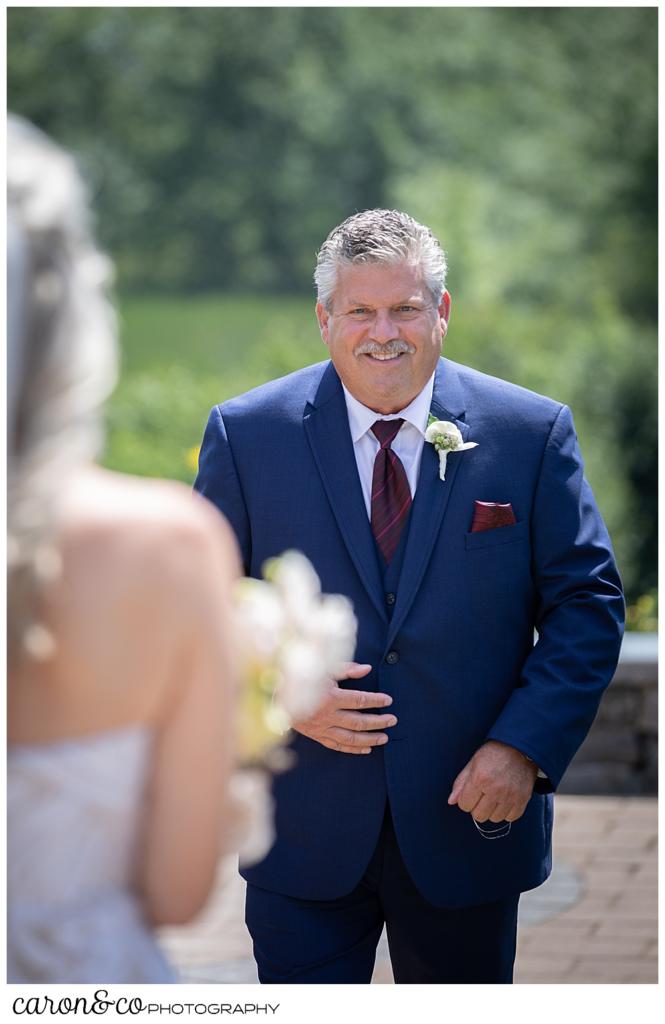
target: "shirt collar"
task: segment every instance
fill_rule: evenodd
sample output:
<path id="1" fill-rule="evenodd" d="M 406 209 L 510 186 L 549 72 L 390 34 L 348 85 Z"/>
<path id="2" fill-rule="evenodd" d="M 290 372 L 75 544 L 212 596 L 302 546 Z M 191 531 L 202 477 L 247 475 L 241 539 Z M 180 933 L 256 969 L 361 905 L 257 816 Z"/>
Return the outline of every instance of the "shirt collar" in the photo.
<path id="1" fill-rule="evenodd" d="M 351 435 L 354 444 L 366 433 L 370 430 L 377 419 L 384 419 L 388 420 L 400 418 L 411 424 L 424 438 L 431 405 L 434 383 L 434 373 L 422 390 L 406 408 L 394 414 L 383 415 L 365 406 L 354 397 L 342 382 Z"/>

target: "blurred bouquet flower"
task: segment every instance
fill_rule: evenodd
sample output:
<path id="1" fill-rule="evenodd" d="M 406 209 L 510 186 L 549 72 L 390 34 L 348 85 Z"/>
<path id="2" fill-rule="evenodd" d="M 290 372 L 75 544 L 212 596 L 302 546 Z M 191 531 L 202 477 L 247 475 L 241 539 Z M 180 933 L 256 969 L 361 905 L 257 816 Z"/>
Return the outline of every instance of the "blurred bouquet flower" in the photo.
<path id="1" fill-rule="evenodd" d="M 238 721 L 238 744 L 241 769 L 235 773 L 231 786 L 227 850 L 236 849 L 243 865 L 252 864 L 264 859 L 274 840 L 274 814 L 269 772 L 283 770 L 290 765 L 290 755 L 284 748 L 292 722 L 312 714 L 325 695 L 330 679 L 342 662 L 353 659 L 358 626 L 349 599 L 338 595 L 321 595 L 320 581 L 309 560 L 299 552 L 290 551 L 270 560 L 263 567 L 264 581 L 244 577 L 236 585 L 234 598 L 241 681 Z"/>
<path id="2" fill-rule="evenodd" d="M 323 699 L 330 678 L 344 661 L 352 660 L 355 649 L 357 625 L 350 600 L 340 595 L 322 595 L 319 578 L 308 559 L 298 551 L 288 551 L 281 556 L 267 561 L 263 567 L 264 581 L 243 577 L 236 586 L 235 599 L 238 645 L 240 656 L 242 687 L 239 714 L 239 748 L 241 761 L 245 763 L 264 763 L 269 769 L 285 766 L 280 751 L 292 722 L 309 716 Z"/>

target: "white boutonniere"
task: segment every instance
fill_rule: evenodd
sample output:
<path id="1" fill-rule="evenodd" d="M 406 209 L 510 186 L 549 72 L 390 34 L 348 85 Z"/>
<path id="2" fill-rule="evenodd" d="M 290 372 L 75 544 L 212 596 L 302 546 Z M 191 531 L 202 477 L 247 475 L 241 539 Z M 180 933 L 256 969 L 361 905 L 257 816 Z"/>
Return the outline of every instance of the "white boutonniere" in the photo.
<path id="1" fill-rule="evenodd" d="M 430 414 L 425 435 L 426 441 L 432 444 L 439 455 L 439 474 L 441 481 L 445 480 L 446 459 L 449 453 L 471 449 L 477 446 L 477 442 L 464 442 L 460 431 L 456 425 L 449 421 L 438 421 Z"/>

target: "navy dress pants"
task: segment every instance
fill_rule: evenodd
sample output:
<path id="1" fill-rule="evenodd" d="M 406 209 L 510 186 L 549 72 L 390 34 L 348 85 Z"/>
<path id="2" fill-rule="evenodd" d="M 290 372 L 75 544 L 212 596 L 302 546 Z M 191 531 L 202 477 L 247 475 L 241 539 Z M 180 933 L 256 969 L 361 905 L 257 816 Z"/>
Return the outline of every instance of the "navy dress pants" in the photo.
<path id="1" fill-rule="evenodd" d="M 260 983 L 370 983 L 373 971 L 377 945 L 385 922 L 395 983 L 511 984 L 515 954 L 519 894 L 504 900 L 461 908 L 437 908 L 424 900 L 408 875 L 399 851 L 389 811 L 387 809 L 378 845 L 365 874 L 351 894 L 332 900 L 301 900 L 247 885 L 246 922 L 252 936 Z"/>

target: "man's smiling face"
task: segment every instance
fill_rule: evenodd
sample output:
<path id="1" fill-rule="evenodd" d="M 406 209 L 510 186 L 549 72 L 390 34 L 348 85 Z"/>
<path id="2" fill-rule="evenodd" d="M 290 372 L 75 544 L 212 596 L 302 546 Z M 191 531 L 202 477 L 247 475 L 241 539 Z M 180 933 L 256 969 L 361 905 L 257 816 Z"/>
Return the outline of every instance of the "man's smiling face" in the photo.
<path id="1" fill-rule="evenodd" d="M 406 407 L 420 392 L 433 373 L 439 357 L 449 318 L 450 296 L 446 291 L 437 309 L 419 268 L 406 263 L 395 264 L 368 263 L 341 267 L 330 311 L 318 303 L 316 309 L 322 337 L 330 352 L 331 359 L 342 381 L 353 396 L 364 405 L 384 415 L 397 412 Z"/>

